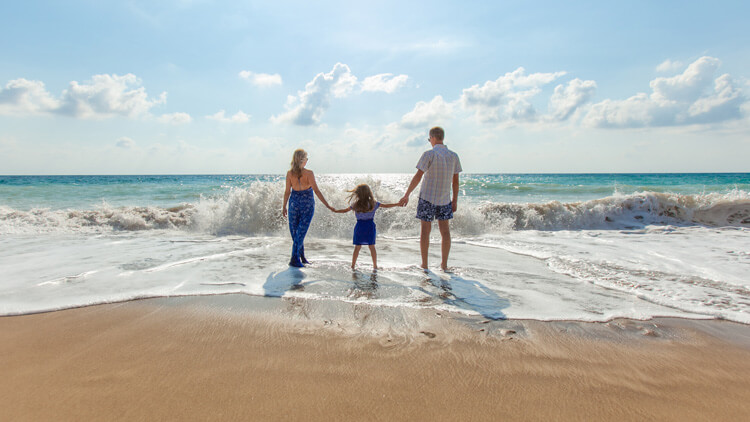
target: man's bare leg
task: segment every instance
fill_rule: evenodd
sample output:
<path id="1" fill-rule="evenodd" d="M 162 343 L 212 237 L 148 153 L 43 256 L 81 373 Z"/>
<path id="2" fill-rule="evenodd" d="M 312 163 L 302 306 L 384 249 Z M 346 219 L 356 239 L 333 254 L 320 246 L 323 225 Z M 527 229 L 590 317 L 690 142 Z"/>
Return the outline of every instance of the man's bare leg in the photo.
<path id="1" fill-rule="evenodd" d="M 448 258 L 451 246 L 451 237 L 449 223 L 450 220 L 438 220 L 438 224 L 441 235 L 441 247 L 442 257 L 441 268 L 443 271 L 447 271 Z"/>
<path id="2" fill-rule="evenodd" d="M 422 260 L 421 266 L 424 270 L 428 268 L 428 254 L 430 238 L 430 235 L 432 224 L 433 223 L 421 220 L 420 248 Z"/>

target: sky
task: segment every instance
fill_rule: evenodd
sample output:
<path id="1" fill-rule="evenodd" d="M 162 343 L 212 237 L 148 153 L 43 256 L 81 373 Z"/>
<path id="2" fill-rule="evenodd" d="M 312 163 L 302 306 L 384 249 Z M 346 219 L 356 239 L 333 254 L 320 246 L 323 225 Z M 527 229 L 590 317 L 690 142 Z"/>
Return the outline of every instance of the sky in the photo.
<path id="1" fill-rule="evenodd" d="M 134 1 L 27 1 L 0 4 L 0 174 L 284 174 L 297 147 L 309 152 L 308 167 L 318 173 L 411 173 L 422 152 L 428 149 L 428 130 L 435 125 L 446 129 L 445 145 L 458 153 L 466 173 L 750 172 L 750 32 L 745 29 L 750 3 L 739 1 L 522 2 L 516 1 L 276 1 L 272 2 L 188 0 Z"/>

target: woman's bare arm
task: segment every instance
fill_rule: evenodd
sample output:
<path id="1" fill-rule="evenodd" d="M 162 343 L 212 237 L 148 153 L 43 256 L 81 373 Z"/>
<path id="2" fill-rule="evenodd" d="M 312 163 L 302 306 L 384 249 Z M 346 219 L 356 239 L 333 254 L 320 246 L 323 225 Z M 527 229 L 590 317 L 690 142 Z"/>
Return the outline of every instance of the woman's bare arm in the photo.
<path id="1" fill-rule="evenodd" d="M 287 172 L 286 179 L 286 185 L 283 200 L 282 210 L 282 214 L 285 218 L 287 215 L 287 204 L 290 196 L 292 185 L 291 186 L 291 181 L 290 172 Z"/>
<path id="2" fill-rule="evenodd" d="M 308 170 L 309 172 L 310 183 L 313 190 L 316 195 L 323 204 L 325 206 L 330 210 L 334 210 L 333 209 L 328 203 L 320 190 L 317 185 L 314 174 L 311 170 Z"/>

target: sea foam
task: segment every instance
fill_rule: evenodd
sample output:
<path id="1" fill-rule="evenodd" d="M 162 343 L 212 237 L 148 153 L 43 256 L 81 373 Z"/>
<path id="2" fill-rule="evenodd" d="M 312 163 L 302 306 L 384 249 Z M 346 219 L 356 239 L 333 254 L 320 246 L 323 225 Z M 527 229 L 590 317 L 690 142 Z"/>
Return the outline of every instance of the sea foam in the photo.
<path id="1" fill-rule="evenodd" d="M 615 194 L 598 199 L 578 202 L 514 203 L 460 198 L 452 228 L 457 236 L 471 236 L 520 230 L 574 230 L 625 229 L 657 225 L 665 225 L 721 227 L 725 226 L 750 227 L 750 192 L 735 190 L 731 192 L 688 195 L 645 191 L 628 194 Z M 83 232 L 160 230 L 179 230 L 216 235 L 282 235 L 287 229 L 282 213 L 283 183 L 255 182 L 246 187 L 233 187 L 223 194 L 203 197 L 195 202 L 167 208 L 152 206 L 128 206 L 116 207 L 103 203 L 93 209 L 71 209 L 63 210 L 43 209 L 19 210 L 0 205 L 0 233 Z M 412 235 L 417 195 L 413 194 L 407 208 L 393 208 L 379 212 L 376 217 L 379 233 L 396 237 Z M 318 203 L 311 234 L 323 237 L 344 238 L 350 235 L 352 216 L 333 214 Z M 322 191 L 329 202 L 340 208 L 347 206 L 347 192 L 335 186 L 323 185 Z M 370 179 L 375 195 L 382 202 L 397 202 L 402 193 Z"/>

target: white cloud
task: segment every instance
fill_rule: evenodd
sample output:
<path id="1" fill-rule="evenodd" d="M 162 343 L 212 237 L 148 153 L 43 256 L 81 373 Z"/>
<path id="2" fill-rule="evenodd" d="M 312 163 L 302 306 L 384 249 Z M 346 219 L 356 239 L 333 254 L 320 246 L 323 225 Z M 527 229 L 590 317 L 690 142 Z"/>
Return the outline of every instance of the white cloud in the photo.
<path id="1" fill-rule="evenodd" d="M 218 121 L 224 123 L 245 123 L 249 121 L 251 117 L 251 115 L 245 113 L 240 110 L 231 117 L 225 117 L 225 110 L 221 110 L 213 115 L 206 116 L 207 119 Z"/>
<path id="2" fill-rule="evenodd" d="M 385 73 L 366 77 L 362 83 L 362 92 L 374 92 L 381 91 L 391 94 L 406 84 L 409 76 L 401 74 L 403 75 L 394 76 L 390 73 Z"/>
<path id="3" fill-rule="evenodd" d="M 714 92 L 707 96 L 700 98 L 693 103 L 688 110 L 688 114 L 694 122 L 706 122 L 719 121 L 742 117 L 743 113 L 743 108 L 747 103 L 741 91 L 735 87 L 734 83 L 728 74 L 724 74 L 714 81 Z"/>
<path id="4" fill-rule="evenodd" d="M 547 84 L 564 75 L 565 72 L 527 74 L 522 66 L 514 71 L 507 73 L 494 81 L 487 81 L 482 87 L 478 84 L 463 90 L 460 102 L 465 109 L 474 111 L 476 118 L 483 122 L 518 121 L 532 121 L 536 119 L 537 113 L 531 102 L 532 98 L 541 92 L 540 87 Z"/>
<path id="5" fill-rule="evenodd" d="M 694 100 L 708 87 L 712 84 L 713 76 L 721 63 L 718 59 L 710 57 L 701 57 L 693 63 L 681 74 L 671 77 L 660 77 L 655 79 L 650 82 L 650 86 L 653 91 L 652 97 L 658 101 L 690 101 Z"/>
<path id="6" fill-rule="evenodd" d="M 685 65 L 679 61 L 674 61 L 667 59 L 656 67 L 657 72 L 670 72 L 677 71 Z"/>
<path id="7" fill-rule="evenodd" d="M 7 83 L 4 89 L 0 89 L 0 114 L 13 115 L 36 114 L 50 112 L 56 109 L 60 106 L 59 100 L 52 97 L 46 90 L 44 83 L 40 81 L 32 81 L 21 78 L 20 79 L 12 80 Z"/>
<path id="8" fill-rule="evenodd" d="M 567 87 L 561 84 L 556 87 L 549 103 L 549 114 L 552 119 L 562 121 L 568 119 L 578 108 L 591 99 L 596 89 L 596 83 L 592 80 L 583 81 L 577 78 L 568 83 Z"/>
<path id="9" fill-rule="evenodd" d="M 4 89 L 0 91 L 0 113 L 7 114 L 59 114 L 86 119 L 98 119 L 116 116 L 137 117 L 146 115 L 153 106 L 166 103 L 166 93 L 162 93 L 157 99 L 150 99 L 138 78 L 132 74 L 121 75 L 93 75 L 91 80 L 83 84 L 73 80 L 58 100 L 47 92 L 42 82 L 17 79 L 9 82 Z"/>
<path id="10" fill-rule="evenodd" d="M 416 104 L 413 110 L 405 114 L 401 120 L 401 126 L 410 128 L 414 128 L 427 125 L 434 126 L 440 121 L 450 119 L 453 115 L 454 108 L 453 104 L 445 102 L 442 96 L 438 95 L 429 102 L 425 102 L 421 101 Z"/>
<path id="11" fill-rule="evenodd" d="M 120 75 L 94 75 L 91 80 L 81 84 L 76 81 L 71 82 L 68 89 L 63 92 L 60 109 L 55 110 L 59 113 L 81 118 L 101 118 L 117 116 L 137 117 L 146 114 L 154 105 L 166 103 L 166 93 L 162 93 L 157 100 L 149 100 L 145 88 L 141 86 L 141 81 L 133 74 Z"/>
<path id="12" fill-rule="evenodd" d="M 304 91 L 299 91 L 297 96 L 288 96 L 286 107 L 288 111 L 280 115 L 271 117 L 273 123 L 288 122 L 303 126 L 315 125 L 320 123 L 322 115 L 330 105 L 331 99 L 344 97 L 351 93 L 358 79 L 352 74 L 350 68 L 345 64 L 337 63 L 329 73 L 320 73 L 310 82 L 306 84 Z"/>
<path id="13" fill-rule="evenodd" d="M 127 149 L 131 149 L 135 148 L 136 144 L 135 141 L 130 138 L 126 137 L 120 137 L 116 143 L 116 146 L 120 148 Z"/>
<path id="14" fill-rule="evenodd" d="M 424 134 L 414 134 L 405 140 L 405 145 L 408 147 L 423 147 L 427 148 L 430 145 L 428 141 L 428 136 Z"/>
<path id="15" fill-rule="evenodd" d="M 254 85 L 261 87 L 268 87 L 276 85 L 282 85 L 282 79 L 281 75 L 277 74 L 256 73 L 249 71 L 244 70 L 239 73 L 240 78 L 247 80 Z"/>
<path id="16" fill-rule="evenodd" d="M 408 79 L 408 75 L 401 75 L 395 76 L 390 73 L 379 74 L 367 77 L 360 83 L 347 65 L 342 63 L 336 63 L 330 72 L 317 74 L 305 87 L 305 91 L 298 91 L 297 95 L 291 95 L 287 97 L 286 107 L 287 111 L 279 115 L 272 116 L 270 120 L 275 123 L 291 123 L 302 126 L 320 125 L 322 116 L 330 106 L 332 99 L 346 97 L 354 93 L 367 92 L 381 92 L 392 93 L 405 85 Z"/>
<path id="17" fill-rule="evenodd" d="M 176 112 L 174 113 L 164 114 L 158 117 L 158 121 L 169 124 L 177 125 L 182 124 L 186 124 L 192 122 L 192 118 L 189 114 L 182 112 Z"/>
<path id="18" fill-rule="evenodd" d="M 640 93 L 625 100 L 606 100 L 593 105 L 583 121 L 584 125 L 598 127 L 646 127 L 667 126 L 719 122 L 738 118 L 742 116 L 742 108 L 746 100 L 729 75 L 725 74 L 713 79 L 720 64 L 718 59 L 711 57 L 701 57 L 687 67 L 683 73 L 670 77 L 659 77 L 650 82 L 651 94 Z"/>
<path id="19" fill-rule="evenodd" d="M 670 115 L 674 115 L 674 111 L 651 100 L 647 94 L 640 93 L 625 100 L 620 101 L 607 99 L 599 103 L 592 105 L 583 122 L 585 126 L 602 127 L 639 127 L 653 125 L 664 125 L 669 118 Z"/>

